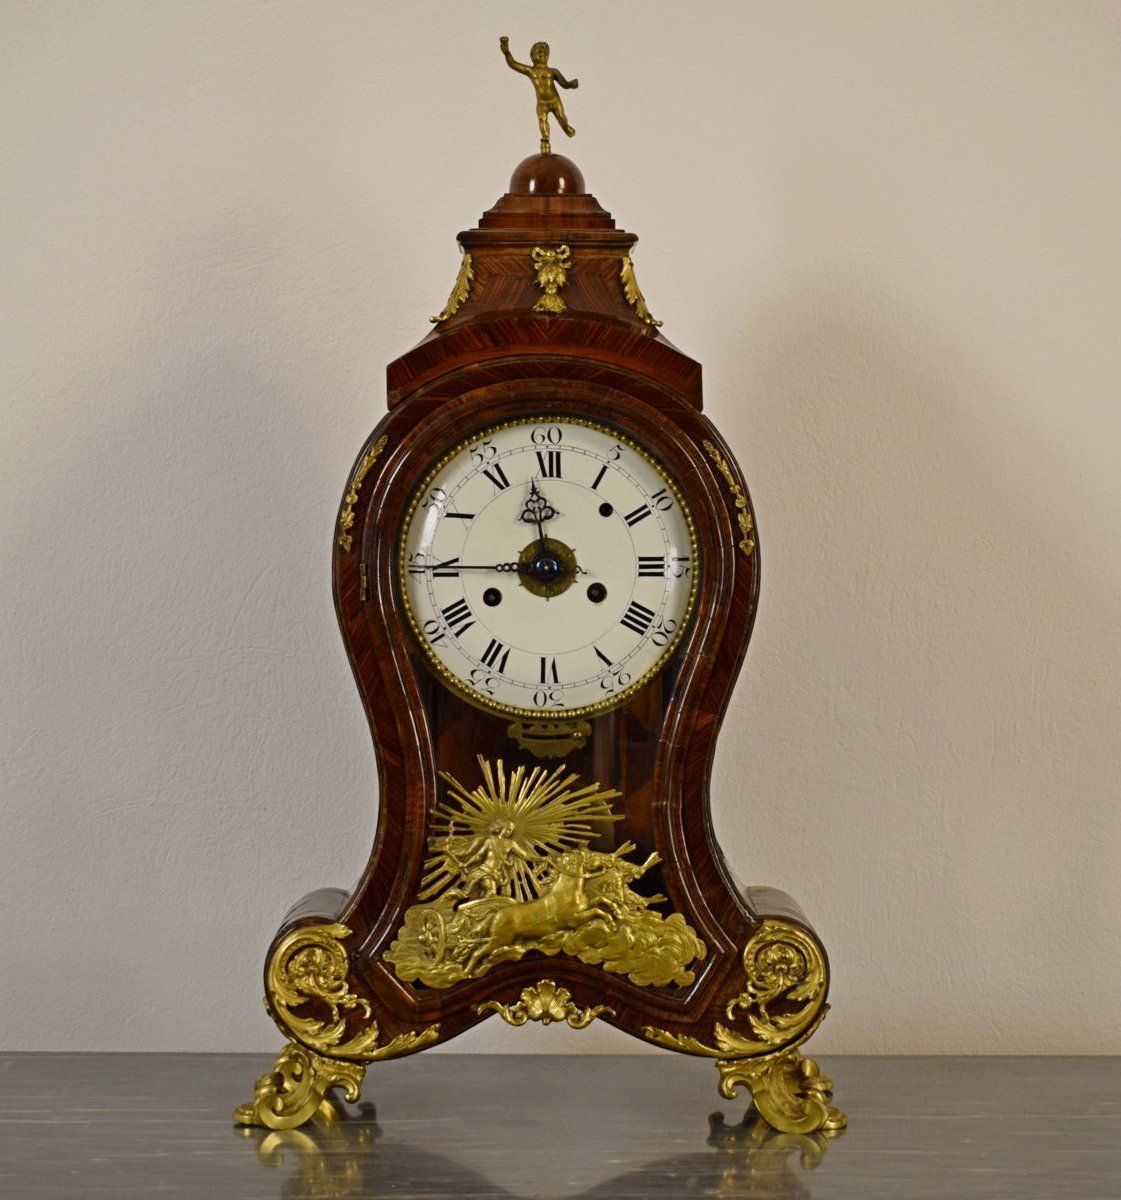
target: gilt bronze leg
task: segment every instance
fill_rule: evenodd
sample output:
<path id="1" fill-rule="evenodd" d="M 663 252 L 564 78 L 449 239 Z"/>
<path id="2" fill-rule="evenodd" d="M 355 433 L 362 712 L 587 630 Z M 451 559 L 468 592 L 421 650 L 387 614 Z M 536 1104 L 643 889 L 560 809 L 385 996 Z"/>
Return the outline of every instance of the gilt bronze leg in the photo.
<path id="1" fill-rule="evenodd" d="M 290 1041 L 276 1059 L 272 1072 L 257 1078 L 253 1101 L 235 1109 L 234 1120 L 242 1125 L 259 1125 L 274 1130 L 290 1130 L 301 1126 L 318 1113 L 329 1120 L 335 1116 L 335 1109 L 326 1095 L 332 1088 L 341 1087 L 347 1100 L 354 1102 L 358 1100 L 365 1070 L 361 1064 L 320 1056 Z"/>
<path id="2" fill-rule="evenodd" d="M 806 1134 L 820 1130 L 835 1131 L 845 1127 L 847 1119 L 843 1112 L 827 1103 L 832 1096 L 832 1080 L 820 1074 L 816 1061 L 805 1057 L 795 1048 L 788 1048 L 770 1055 L 745 1059 L 721 1059 L 716 1063 L 720 1076 L 719 1090 L 723 1097 L 733 1099 L 738 1088 L 745 1085 L 750 1089 L 757 1113 L 773 1128 L 790 1134 Z"/>

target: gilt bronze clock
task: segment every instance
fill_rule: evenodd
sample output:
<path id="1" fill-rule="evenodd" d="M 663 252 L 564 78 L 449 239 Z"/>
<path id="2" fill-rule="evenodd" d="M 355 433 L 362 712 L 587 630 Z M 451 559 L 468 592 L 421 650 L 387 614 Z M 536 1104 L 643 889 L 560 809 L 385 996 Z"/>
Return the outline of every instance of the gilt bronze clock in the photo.
<path id="1" fill-rule="evenodd" d="M 495 1015 L 510 1023 L 603 1020 L 649 1043 L 716 1061 L 725 1097 L 746 1084 L 763 1119 L 791 1133 L 840 1128 L 845 1117 L 829 1104 L 831 1085 L 798 1050 L 827 1012 L 828 965 L 822 943 L 791 898 L 773 889 L 736 886 L 711 831 L 708 785 L 716 737 L 751 634 L 759 585 L 758 550 L 749 495 L 731 452 L 701 410 L 700 366 L 664 338 L 635 281 L 632 235 L 617 228 L 570 160 L 551 151 L 549 117 L 572 135 L 555 86 L 570 87 L 539 42 L 521 65 L 502 41 L 505 60 L 534 83 L 542 150 L 516 167 L 507 193 L 459 241 L 463 257 L 451 296 L 425 339 L 388 367 L 388 413 L 370 436 L 348 478 L 334 534 L 334 592 L 341 631 L 373 736 L 379 776 L 379 826 L 364 874 L 354 889 L 316 891 L 288 912 L 265 961 L 266 1005 L 288 1043 L 236 1120 L 290 1129 L 313 1117 L 336 1087 L 355 1100 L 368 1063 L 420 1051 Z"/>

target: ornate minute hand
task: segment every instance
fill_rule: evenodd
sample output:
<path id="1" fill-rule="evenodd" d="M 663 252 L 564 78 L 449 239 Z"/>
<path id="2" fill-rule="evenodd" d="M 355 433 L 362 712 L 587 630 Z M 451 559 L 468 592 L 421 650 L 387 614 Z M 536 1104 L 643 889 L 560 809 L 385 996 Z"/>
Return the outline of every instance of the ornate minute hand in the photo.
<path id="1" fill-rule="evenodd" d="M 520 570 L 520 565 L 517 561 L 512 562 L 493 564 L 462 564 L 456 557 L 444 561 L 425 564 L 413 564 L 408 567 L 408 572 L 412 574 L 422 574 L 431 571 L 435 576 L 448 577 L 453 577 L 463 570 L 478 570 L 504 572 L 516 572 Z"/>

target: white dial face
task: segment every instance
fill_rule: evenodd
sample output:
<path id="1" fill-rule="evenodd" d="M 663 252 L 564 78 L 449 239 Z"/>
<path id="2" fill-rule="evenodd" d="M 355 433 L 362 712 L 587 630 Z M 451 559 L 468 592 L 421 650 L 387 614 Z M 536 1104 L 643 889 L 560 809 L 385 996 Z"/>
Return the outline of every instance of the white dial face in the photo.
<path id="1" fill-rule="evenodd" d="M 484 708 L 546 721 L 614 707 L 643 684 L 666 660 L 682 634 L 692 608 L 697 551 L 691 519 L 670 477 L 639 447 L 612 429 L 573 419 L 543 418 L 488 428 L 452 451 L 430 474 L 409 508 L 400 562 L 406 606 L 421 644 L 442 678 Z"/>

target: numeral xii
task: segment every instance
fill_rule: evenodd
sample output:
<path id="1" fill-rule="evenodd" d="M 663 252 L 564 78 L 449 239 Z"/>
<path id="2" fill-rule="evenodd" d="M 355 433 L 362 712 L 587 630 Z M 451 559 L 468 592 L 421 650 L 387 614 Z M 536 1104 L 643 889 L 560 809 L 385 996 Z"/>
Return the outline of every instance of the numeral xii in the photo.
<path id="1" fill-rule="evenodd" d="M 561 464 L 561 451 L 554 449 L 547 450 L 537 450 L 536 455 L 538 462 L 541 476 L 545 478 L 558 478 L 562 477 Z"/>

